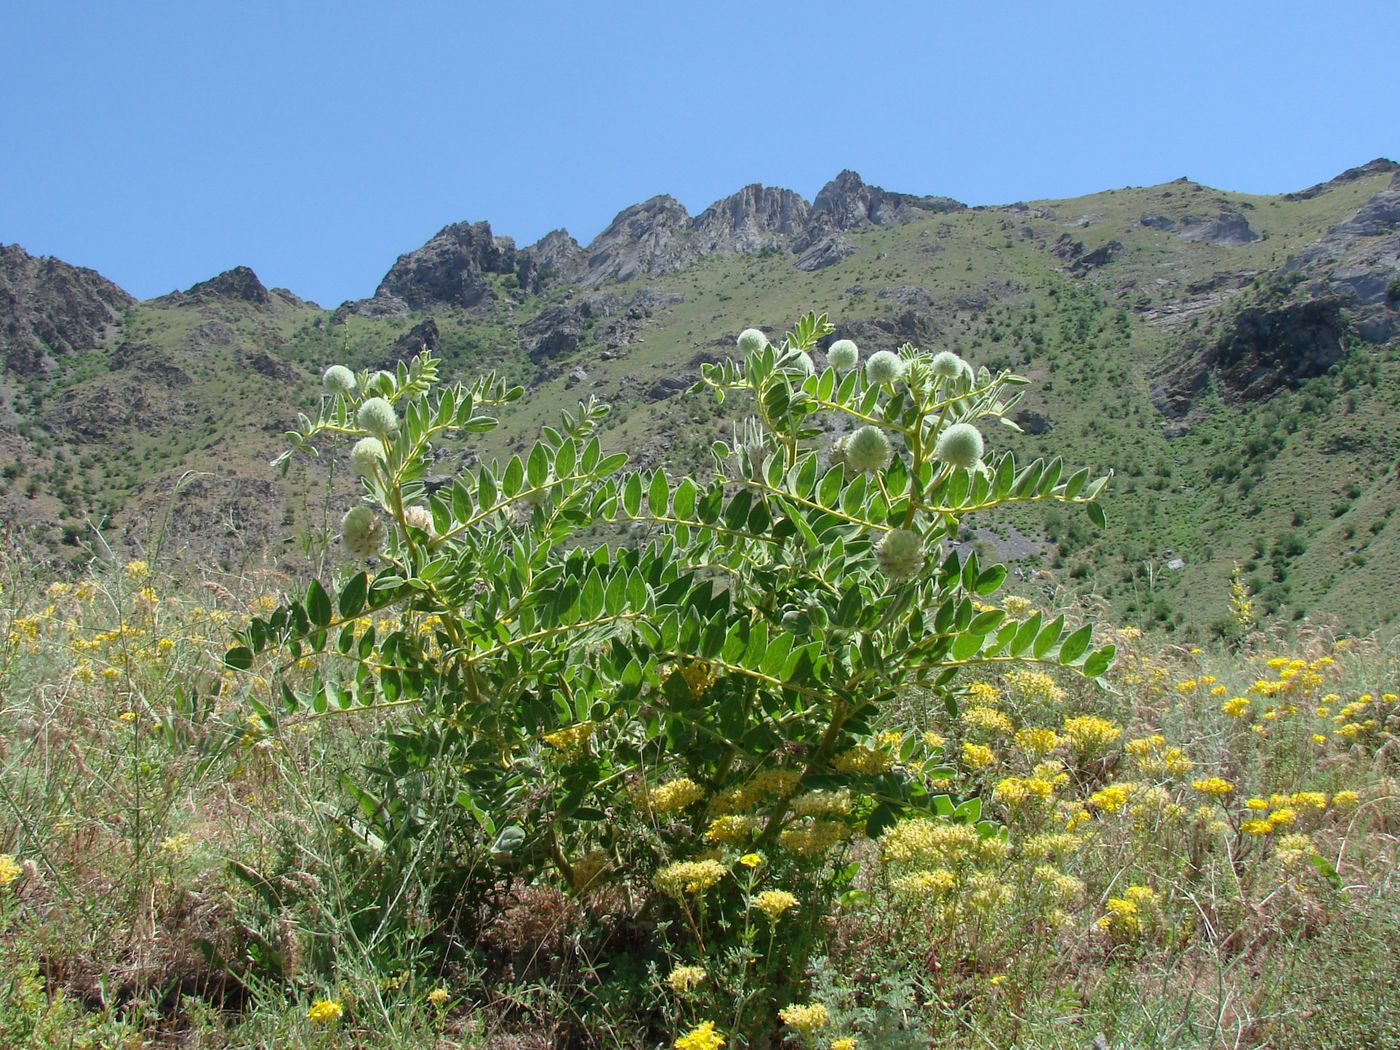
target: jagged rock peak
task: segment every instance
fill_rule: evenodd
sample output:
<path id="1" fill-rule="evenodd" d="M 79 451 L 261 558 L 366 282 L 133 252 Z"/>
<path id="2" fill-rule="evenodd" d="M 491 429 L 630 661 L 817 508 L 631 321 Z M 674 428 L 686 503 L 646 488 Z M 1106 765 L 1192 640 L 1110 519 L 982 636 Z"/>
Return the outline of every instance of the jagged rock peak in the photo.
<path id="1" fill-rule="evenodd" d="M 233 299 L 261 305 L 269 302 L 272 297 L 251 268 L 239 265 L 205 281 L 196 283 L 183 293 L 186 298 L 196 301 L 206 301 L 212 299 Z"/>
<path id="2" fill-rule="evenodd" d="M 489 281 L 482 275 L 515 273 L 517 252 L 512 238 L 493 236 L 489 223 L 482 221 L 476 223 L 460 222 L 445 227 L 419 249 L 400 256 L 382 280 L 375 293 L 375 300 L 400 301 L 412 309 L 423 309 L 431 306 L 454 305 L 481 312 L 490 310 L 494 297 Z"/>
<path id="3" fill-rule="evenodd" d="M 530 291 L 536 293 L 551 280 L 570 282 L 577 280 L 587 268 L 587 258 L 583 248 L 565 229 L 560 228 L 549 232 L 537 242 L 521 250 L 518 254 L 518 262 L 521 284 Z"/>
<path id="4" fill-rule="evenodd" d="M 694 260 L 699 254 L 685 236 L 690 216 L 684 206 L 670 195 L 659 195 L 621 211 L 607 228 L 592 241 L 588 248 L 588 270 L 582 280 L 589 286 L 611 280 L 626 281 L 638 276 L 655 275 L 679 268 Z"/>
<path id="5" fill-rule="evenodd" d="M 99 346 L 122 319 L 122 313 L 136 302 L 135 298 L 91 268 L 76 267 L 55 258 L 30 256 L 20 245 L 0 245 L 0 362 L 8 369 L 27 374 L 47 366 L 53 358 Z"/>
<path id="6" fill-rule="evenodd" d="M 859 174 L 850 170 L 843 170 L 819 191 L 811 207 L 811 220 L 827 222 L 836 229 L 854 229 L 871 225 L 890 225 L 908 221 L 921 212 L 943 212 L 961 210 L 967 206 L 948 197 L 922 196 L 891 192 L 864 182 Z"/>
<path id="7" fill-rule="evenodd" d="M 787 189 L 751 184 L 715 203 L 690 222 L 690 228 L 703 253 L 752 253 L 783 240 L 797 236 L 806 224 L 812 206 L 796 192 Z"/>

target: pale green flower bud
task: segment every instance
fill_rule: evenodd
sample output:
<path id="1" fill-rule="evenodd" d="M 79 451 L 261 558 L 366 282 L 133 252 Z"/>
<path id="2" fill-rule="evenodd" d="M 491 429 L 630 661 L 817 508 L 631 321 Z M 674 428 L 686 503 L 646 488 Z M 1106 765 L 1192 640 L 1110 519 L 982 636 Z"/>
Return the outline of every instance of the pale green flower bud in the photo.
<path id="1" fill-rule="evenodd" d="M 348 552 L 355 558 L 366 559 L 378 553 L 384 539 L 384 528 L 380 519 L 371 508 L 361 505 L 353 508 L 347 512 L 343 519 L 341 528 L 342 540 Z"/>
<path id="2" fill-rule="evenodd" d="M 982 458 L 984 447 L 982 435 L 973 425 L 966 423 L 954 423 L 940 434 L 935 445 L 934 454 L 937 458 L 952 466 L 967 469 L 975 467 Z"/>
<path id="3" fill-rule="evenodd" d="M 779 363 L 778 367 L 784 371 L 797 372 L 809 377 L 815 373 L 815 367 L 811 357 L 805 351 L 795 350 L 788 350 Z"/>
<path id="4" fill-rule="evenodd" d="M 382 441 L 378 438 L 367 437 L 359 440 L 352 448 L 350 458 L 352 469 L 361 476 L 370 476 L 375 472 L 377 465 L 385 461 L 386 456 Z"/>
<path id="5" fill-rule="evenodd" d="M 767 337 L 759 330 L 752 327 L 743 331 L 737 339 L 737 346 L 740 353 L 746 355 L 760 351 L 768 344 Z"/>
<path id="6" fill-rule="evenodd" d="M 859 358 L 859 352 L 857 346 L 851 339 L 841 339 L 832 343 L 827 352 L 827 358 L 830 365 L 835 369 L 846 370 L 855 366 Z"/>
<path id="7" fill-rule="evenodd" d="M 419 530 L 431 536 L 435 534 L 433 517 L 429 508 L 421 505 L 412 505 L 404 509 L 404 520 L 408 526 Z"/>
<path id="8" fill-rule="evenodd" d="M 886 534 L 877 546 L 876 553 L 877 562 L 884 573 L 892 579 L 908 579 L 917 576 L 923 569 L 925 558 L 922 537 L 912 530 L 897 529 Z"/>
<path id="9" fill-rule="evenodd" d="M 384 437 L 394 432 L 398 426 L 398 418 L 393 406 L 382 397 L 374 397 L 365 401 L 358 410 L 357 421 L 360 428 L 370 433 Z"/>
<path id="10" fill-rule="evenodd" d="M 946 380 L 956 379 L 962 372 L 965 363 L 958 355 L 950 351 L 942 351 L 934 356 L 931 363 L 932 371 L 935 377 Z"/>
<path id="11" fill-rule="evenodd" d="M 867 360 L 865 368 L 867 381 L 873 385 L 887 385 L 895 383 L 904 377 L 906 370 L 906 362 L 896 354 L 890 351 L 877 351 Z"/>
<path id="12" fill-rule="evenodd" d="M 884 468 L 890 460 L 891 450 L 889 439 L 882 429 L 873 425 L 866 425 L 852 433 L 844 442 L 845 462 L 849 467 L 858 472 L 871 472 Z"/>
<path id="13" fill-rule="evenodd" d="M 325 390 L 332 395 L 352 392 L 356 387 L 356 378 L 353 372 L 343 365 L 332 365 L 323 373 L 323 385 Z"/>

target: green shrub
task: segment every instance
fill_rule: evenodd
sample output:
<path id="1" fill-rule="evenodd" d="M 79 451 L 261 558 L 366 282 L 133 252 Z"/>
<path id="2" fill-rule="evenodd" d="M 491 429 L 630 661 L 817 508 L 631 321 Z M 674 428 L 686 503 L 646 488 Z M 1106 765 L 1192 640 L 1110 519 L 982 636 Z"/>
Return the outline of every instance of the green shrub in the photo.
<path id="1" fill-rule="evenodd" d="M 770 1032 L 778 1009 L 798 998 L 806 962 L 831 903 L 857 876 L 855 844 L 914 814 L 970 824 L 991 836 L 978 800 L 948 794 L 940 746 L 911 734 L 876 732 L 882 706 L 914 685 L 931 689 L 955 710 L 950 684 L 961 667 L 1034 660 L 1102 676 L 1114 649 L 1092 648 L 1090 625 L 1068 631 L 1063 617 L 1020 621 L 986 604 L 1007 573 L 953 547 L 965 514 L 1028 501 L 1080 504 L 1102 525 L 1096 498 L 1106 480 L 1041 459 L 1021 466 L 1005 451 L 982 459 L 982 440 L 938 443 L 949 428 L 1005 418 L 1025 381 L 1009 372 L 932 369 L 931 356 L 903 346 L 895 379 L 873 384 L 861 367 L 808 374 L 809 354 L 833 326 L 809 314 L 781 342 L 703 369 L 697 388 L 752 399 L 757 416 L 728 443 L 715 443 L 715 477 L 672 479 L 660 470 L 624 473 L 625 454 L 605 454 L 597 431 L 607 409 L 589 401 L 507 463 L 484 465 L 429 494 L 425 484 L 433 443 L 448 433 L 479 433 L 496 425 L 486 412 L 521 395 L 492 376 L 469 386 L 438 386 L 436 362 L 425 353 L 396 373 L 365 374 L 287 437 L 295 450 L 312 453 L 321 438 L 360 439 L 363 401 L 382 397 L 403 423 L 381 435 L 385 456 L 363 476 L 363 498 L 346 517 L 345 549 L 382 560 L 377 572 L 353 571 L 330 588 L 313 579 L 303 594 L 248 627 L 226 662 L 274 671 L 280 699 L 257 710 L 263 721 L 383 714 L 383 756 L 349 787 L 358 811 L 346 824 L 393 884 L 393 856 L 420 857 L 423 835 L 449 836 L 478 877 L 441 895 L 457 915 L 488 903 L 493 884 L 552 884 L 587 906 L 600 900 L 638 930 L 630 951 L 667 968 L 685 962 L 708 970 L 678 1001 L 659 972 L 649 1004 L 675 1026 L 717 1017 L 723 1032 Z M 603 527 L 612 542 L 576 545 Z"/>

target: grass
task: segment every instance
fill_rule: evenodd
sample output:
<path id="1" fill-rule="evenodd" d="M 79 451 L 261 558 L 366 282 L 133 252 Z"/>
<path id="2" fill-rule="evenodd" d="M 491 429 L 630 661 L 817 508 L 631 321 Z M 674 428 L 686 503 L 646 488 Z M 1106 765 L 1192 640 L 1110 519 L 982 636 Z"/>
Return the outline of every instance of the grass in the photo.
<path id="1" fill-rule="evenodd" d="M 378 754 L 372 715 L 264 723 L 251 704 L 272 699 L 273 683 L 227 673 L 218 662 L 229 632 L 250 612 L 267 610 L 290 581 L 276 573 L 171 577 L 137 562 L 50 584 L 13 548 L 0 565 L 0 854 L 0 1043 L 18 1046 L 656 1047 L 716 1014 L 666 988 L 673 934 L 653 926 L 644 947 L 630 941 L 625 869 L 595 895 L 572 896 L 555 884 L 500 884 L 486 850 L 453 818 L 451 770 L 427 770 L 414 787 L 423 822 L 412 840 L 383 840 L 343 785 Z M 789 1044 L 824 1048 L 843 1037 L 865 1046 L 1085 1047 L 1101 1032 L 1112 1047 L 1400 1046 L 1388 1004 L 1400 979 L 1391 946 L 1400 921 L 1396 881 L 1400 647 L 1391 635 L 1348 638 L 1308 625 L 1252 632 L 1240 648 L 1189 647 L 1127 628 L 1109 691 L 1024 671 L 967 683 L 956 718 L 933 696 L 901 697 L 882 718 L 890 742 L 924 736 L 957 792 L 978 795 L 1005 838 L 938 838 L 914 826 L 834 849 L 828 864 L 860 864 L 847 892 L 807 918 L 822 948 L 810 974 L 792 976 L 798 1001 L 822 1005 L 828 1021 L 809 1038 L 788 1027 Z M 614 815 L 640 841 L 650 834 L 642 813 Z M 1019 612 L 1049 595 L 1001 597 Z M 699 959 L 717 982 L 730 961 Z M 769 889 L 763 865 L 743 877 Z M 478 912 L 444 902 L 494 901 Z"/>

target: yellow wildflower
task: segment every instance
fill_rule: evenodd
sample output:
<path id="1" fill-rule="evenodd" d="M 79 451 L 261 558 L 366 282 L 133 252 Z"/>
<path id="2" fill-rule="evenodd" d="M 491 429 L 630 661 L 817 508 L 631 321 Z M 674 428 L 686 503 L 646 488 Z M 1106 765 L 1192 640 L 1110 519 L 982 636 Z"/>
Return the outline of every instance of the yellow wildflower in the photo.
<path id="1" fill-rule="evenodd" d="M 664 893 L 678 899 L 685 893 L 701 894 L 717 883 L 726 873 L 726 868 L 718 861 L 709 859 L 698 861 L 677 862 L 662 868 L 654 877 L 655 885 Z"/>
<path id="2" fill-rule="evenodd" d="M 923 735 L 923 742 L 930 750 L 940 750 L 944 747 L 945 741 L 944 737 L 936 732 L 932 731 L 926 731 Z"/>
<path id="3" fill-rule="evenodd" d="M 705 797 L 703 789 L 689 778 L 679 778 L 660 785 L 646 793 L 646 802 L 654 813 L 666 813 L 686 808 Z"/>
<path id="4" fill-rule="evenodd" d="M 1221 706 L 1221 711 L 1229 717 L 1238 718 L 1243 717 L 1248 713 L 1251 703 L 1247 698 L 1236 696 L 1224 702 Z"/>
<path id="5" fill-rule="evenodd" d="M 857 1050 L 857 1044 L 855 1039 L 850 1037 L 844 1037 L 834 1040 L 830 1045 L 829 1050 Z"/>
<path id="6" fill-rule="evenodd" d="M 545 735 L 542 739 L 550 747 L 563 751 L 572 751 L 587 743 L 596 730 L 596 724 L 590 721 L 585 721 Z"/>
<path id="7" fill-rule="evenodd" d="M 151 572 L 148 563 L 143 560 L 133 560 L 126 563 L 123 570 L 124 574 L 129 581 L 134 582 L 139 582 L 147 578 Z"/>
<path id="8" fill-rule="evenodd" d="M 1042 756 L 1055 750 L 1062 743 L 1061 739 L 1053 729 L 1045 728 L 1028 727 L 1017 731 L 1015 735 L 1015 741 L 1018 747 L 1035 756 Z"/>
<path id="9" fill-rule="evenodd" d="M 1047 673 L 1022 669 L 1015 669 L 1005 674 L 1005 682 L 1008 687 L 1019 700 L 1028 704 L 1054 705 L 1063 701 L 1065 696 L 1063 691 Z"/>
<path id="10" fill-rule="evenodd" d="M 963 762 L 970 770 L 980 770 L 996 763 L 996 755 L 991 749 L 985 746 L 971 742 L 964 742 L 962 746 L 962 756 Z"/>
<path id="11" fill-rule="evenodd" d="M 0 888 L 8 886 L 19 878 L 23 870 L 21 866 L 15 861 L 14 857 L 8 854 L 0 854 Z"/>
<path id="12" fill-rule="evenodd" d="M 1120 727 L 1105 719 L 1094 716 L 1067 717 L 1064 723 L 1065 732 L 1075 753 L 1081 757 L 1094 757 L 1101 753 L 1122 734 Z"/>
<path id="13" fill-rule="evenodd" d="M 1259 836 L 1270 834 L 1273 828 L 1268 820 L 1256 819 L 1251 819 L 1241 823 L 1240 830 L 1247 834 Z"/>
<path id="14" fill-rule="evenodd" d="M 759 853 L 748 853 L 738 859 L 740 864 L 751 869 L 760 866 L 763 862 L 763 856 Z"/>
<path id="15" fill-rule="evenodd" d="M 752 832 L 759 827 L 760 821 L 755 817 L 737 814 L 733 814 L 714 818 L 705 833 L 705 838 L 712 843 L 737 844 L 747 843 L 750 839 Z"/>
<path id="16" fill-rule="evenodd" d="M 991 736 L 1000 736 L 1010 734 L 1013 730 L 1013 726 L 1009 718 L 1002 712 L 994 708 L 983 706 L 968 708 L 961 714 L 961 719 L 972 729 Z"/>
<path id="17" fill-rule="evenodd" d="M 704 1021 L 684 1035 L 677 1038 L 673 1045 L 675 1050 L 718 1050 L 725 1045 L 725 1038 L 715 1030 L 714 1021 Z"/>
<path id="18" fill-rule="evenodd" d="M 1002 698 L 1001 691 L 991 684 L 983 681 L 974 681 L 968 685 L 965 694 L 968 700 L 975 706 L 994 707 L 998 705 Z"/>
<path id="19" fill-rule="evenodd" d="M 1200 793 L 1217 796 L 1223 796 L 1234 792 L 1234 784 L 1218 776 L 1213 776 L 1206 778 L 1192 781 L 1192 789 Z"/>
<path id="20" fill-rule="evenodd" d="M 435 1008 L 441 1009 L 448 1001 L 450 997 L 449 991 L 446 988 L 438 987 L 426 994 L 426 1001 Z"/>
<path id="21" fill-rule="evenodd" d="M 1124 807 L 1137 787 L 1135 783 L 1115 783 L 1107 786 L 1091 795 L 1087 800 L 1089 806 L 1102 812 L 1111 814 Z"/>
<path id="22" fill-rule="evenodd" d="M 707 977 L 707 973 L 703 967 L 691 965 L 676 966 L 667 977 L 667 982 L 671 989 L 677 993 L 683 995 L 690 993 Z"/>
<path id="23" fill-rule="evenodd" d="M 1358 792 L 1350 790 L 1343 790 L 1335 793 L 1332 798 L 1332 804 L 1334 808 L 1344 809 L 1348 809 L 1357 805 L 1360 801 L 1360 797 Z"/>
<path id="24" fill-rule="evenodd" d="M 888 771 L 893 768 L 894 760 L 891 754 L 861 745 L 857 745 L 834 757 L 833 768 L 839 773 L 858 773 L 866 775 L 877 775 Z"/>
<path id="25" fill-rule="evenodd" d="M 754 897 L 752 903 L 753 907 L 763 913 L 770 923 L 775 923 L 784 912 L 798 905 L 798 898 L 788 891 L 780 890 L 766 890 Z"/>
<path id="26" fill-rule="evenodd" d="M 827 1009 L 821 1002 L 802 1005 L 795 1004 L 780 1010 L 779 1015 L 781 1020 L 804 1036 L 809 1038 L 816 1032 L 829 1023 L 829 1014 Z"/>
<path id="27" fill-rule="evenodd" d="M 343 1013 L 343 1004 L 340 1000 L 318 999 L 313 1002 L 307 1013 L 307 1019 L 317 1024 L 325 1024 L 341 1017 Z"/>

